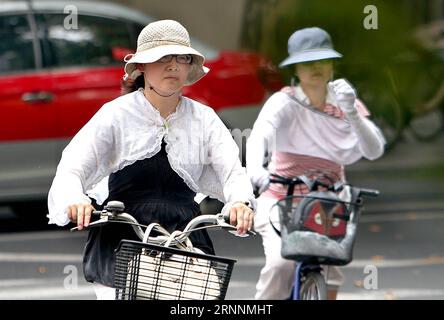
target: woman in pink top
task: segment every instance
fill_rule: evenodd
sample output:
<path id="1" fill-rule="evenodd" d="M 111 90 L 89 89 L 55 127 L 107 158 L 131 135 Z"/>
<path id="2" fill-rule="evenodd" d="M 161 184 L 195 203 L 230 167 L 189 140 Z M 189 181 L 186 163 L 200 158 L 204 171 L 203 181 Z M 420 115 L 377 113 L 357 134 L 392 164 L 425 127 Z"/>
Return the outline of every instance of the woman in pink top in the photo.
<path id="1" fill-rule="evenodd" d="M 341 54 L 334 50 L 329 34 L 318 27 L 301 29 L 293 33 L 288 42 L 289 57 L 280 64 L 281 67 L 293 65 L 299 82 L 296 86 L 286 87 L 269 98 L 258 116 L 247 144 L 247 171 L 254 186 L 260 189 L 267 181 L 270 173 L 291 177 L 315 171 L 327 172 L 332 179 L 345 181 L 344 166 L 354 163 L 363 157 L 373 160 L 383 155 L 385 141 L 381 132 L 373 122 L 368 119 L 369 113 L 363 103 L 357 99 L 355 90 L 345 79 L 333 80 L 333 59 L 342 58 Z M 255 220 L 255 228 L 262 236 L 266 261 L 257 284 L 256 299 L 287 299 L 290 295 L 295 266 L 295 262 L 283 259 L 280 254 L 281 240 L 272 228 L 270 220 L 276 228 L 280 225 L 277 210 L 272 209 L 273 204 L 287 193 L 285 187 L 273 183 L 258 199 L 257 214 Z M 329 298 L 334 299 L 339 285 L 344 281 L 338 268 L 330 268 L 327 284 L 329 285 Z M 267 154 L 272 155 L 268 167 L 264 166 Z M 307 189 L 299 188 L 295 193 L 304 193 Z"/>

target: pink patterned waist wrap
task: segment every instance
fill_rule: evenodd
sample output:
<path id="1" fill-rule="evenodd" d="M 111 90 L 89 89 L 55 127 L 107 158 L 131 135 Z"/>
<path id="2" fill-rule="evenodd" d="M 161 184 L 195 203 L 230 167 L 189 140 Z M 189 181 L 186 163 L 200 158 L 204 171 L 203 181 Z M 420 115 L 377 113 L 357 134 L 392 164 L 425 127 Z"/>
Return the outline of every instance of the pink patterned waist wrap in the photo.
<path id="1" fill-rule="evenodd" d="M 273 173 L 287 178 L 305 175 L 310 178 L 317 178 L 324 183 L 333 184 L 338 181 L 345 181 L 345 175 L 343 166 L 326 159 L 319 158 L 306 155 L 295 154 L 283 152 L 277 152 L 273 154 L 269 168 L 270 173 Z M 281 199 L 285 197 L 287 193 L 287 186 L 281 185 L 282 184 L 271 183 L 268 190 L 263 193 L 264 196 L 276 199 Z M 304 184 L 300 184 L 295 187 L 294 195 L 299 195 L 306 194 L 309 192 L 308 187 Z M 299 199 L 295 199 L 297 202 Z"/>

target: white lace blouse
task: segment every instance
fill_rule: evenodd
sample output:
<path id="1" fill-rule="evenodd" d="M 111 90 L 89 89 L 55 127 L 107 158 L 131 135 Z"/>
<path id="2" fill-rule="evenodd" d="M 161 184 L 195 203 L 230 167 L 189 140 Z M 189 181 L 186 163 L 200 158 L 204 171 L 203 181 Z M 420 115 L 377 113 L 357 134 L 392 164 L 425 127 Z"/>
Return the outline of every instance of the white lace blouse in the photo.
<path id="1" fill-rule="evenodd" d="M 100 205 L 108 196 L 108 176 L 137 161 L 152 157 L 160 151 L 162 138 L 166 141 L 166 149 L 171 167 L 193 191 L 210 196 L 226 203 L 224 210 L 229 209 L 234 201 L 255 203 L 251 184 L 238 158 L 239 150 L 230 133 L 216 114 L 213 109 L 183 96 L 174 113 L 164 119 L 145 97 L 142 90 L 119 97 L 104 105 L 76 135 L 64 150 L 48 195 L 49 223 L 63 226 L 69 223 L 66 210 L 69 205 L 80 203 L 91 204 L 89 196 L 97 200 Z"/>

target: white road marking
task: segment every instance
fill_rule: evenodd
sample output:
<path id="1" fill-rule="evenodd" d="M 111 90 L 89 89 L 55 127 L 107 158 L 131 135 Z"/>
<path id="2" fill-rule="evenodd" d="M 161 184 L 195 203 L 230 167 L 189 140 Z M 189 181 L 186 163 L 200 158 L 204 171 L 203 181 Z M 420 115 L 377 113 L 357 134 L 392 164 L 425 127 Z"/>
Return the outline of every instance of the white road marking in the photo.
<path id="1" fill-rule="evenodd" d="M 94 291 L 91 285 L 87 284 L 85 285 L 80 285 L 75 289 L 67 289 L 59 286 L 55 286 L 32 288 L 25 288 L 9 290 L 2 290 L 0 293 L 0 300 L 8 299 L 15 300 L 38 299 L 54 299 L 58 300 L 70 298 L 95 299 Z M 392 300 L 394 299 L 423 298 L 444 297 L 444 290 L 432 289 L 394 288 L 396 289 L 363 290 L 356 292 L 338 292 L 338 300 Z M 251 283 L 240 281 L 238 282 L 234 281 L 230 283 L 230 288 L 251 287 Z"/>
<path id="2" fill-rule="evenodd" d="M 444 200 L 430 200 L 416 199 L 412 201 L 400 201 L 400 200 L 392 202 L 372 203 L 371 199 L 366 201 L 365 200 L 364 211 L 379 212 L 387 212 L 388 209 L 391 212 L 397 211 L 402 212 L 407 212 L 405 211 L 413 212 L 412 208 L 416 209 L 421 207 L 421 211 L 428 210 L 426 211 L 435 210 L 440 210 L 444 211 Z"/>
<path id="3" fill-rule="evenodd" d="M 53 299 L 76 298 L 85 298 L 90 295 L 91 299 L 95 299 L 95 294 L 91 284 L 86 284 L 79 285 L 74 289 L 66 289 L 60 285 L 54 285 L 56 282 L 63 283 L 63 278 L 57 279 L 52 278 L 50 279 L 43 279 L 31 278 L 29 279 L 12 279 L 0 280 L 0 300 L 7 299 Z M 254 294 L 255 283 L 246 281 L 236 281 L 232 280 L 229 285 L 229 289 L 236 290 L 241 288 L 245 289 L 250 288 Z"/>
<path id="4" fill-rule="evenodd" d="M 25 288 L 10 290 L 1 290 L 0 295 L 0 300 L 11 300 L 44 299 L 50 299 L 61 300 L 67 298 L 78 298 L 87 296 L 91 294 L 93 299 L 95 298 L 95 294 L 93 288 L 90 284 L 85 285 L 80 285 L 74 289 L 68 289 L 60 286 L 46 287 L 29 288 Z"/>
<path id="5" fill-rule="evenodd" d="M 359 269 L 372 264 L 378 268 L 391 268 L 414 267 L 440 265 L 444 265 L 444 257 L 436 256 L 431 256 L 431 257 L 412 259 L 357 259 L 353 261 L 348 265 L 342 268 L 357 268 Z M 0 252 L 0 262 L 19 262 L 30 263 L 35 262 L 58 263 L 81 263 L 83 258 L 82 254 L 67 254 L 55 253 L 51 254 L 45 253 L 20 253 Z M 250 258 L 240 257 L 236 257 L 237 261 L 234 267 L 262 267 L 266 260 L 262 257 L 254 257 Z"/>
<path id="6" fill-rule="evenodd" d="M 0 234 L 0 242 L 19 241 L 23 241 L 46 240 L 63 239 L 78 238 L 87 237 L 87 233 L 81 232 L 71 232 L 67 230 L 65 231 L 41 231 L 21 233 L 7 234 Z"/>
<path id="7" fill-rule="evenodd" d="M 262 267 L 265 263 L 265 259 L 262 257 L 253 257 L 249 258 L 243 257 L 234 257 L 233 259 L 237 260 L 236 264 L 235 262 L 235 269 L 236 267 L 236 266 L 249 267 Z"/>
<path id="8" fill-rule="evenodd" d="M 379 260 L 365 259 L 359 259 L 353 260 L 350 264 L 340 268 L 348 268 L 361 269 L 369 265 L 373 265 L 379 268 L 391 268 L 414 267 L 428 266 L 439 265 L 444 265 L 444 257 L 426 257 L 428 258 L 406 259 L 383 259 Z M 255 257 L 253 258 L 237 257 L 237 262 L 234 267 L 262 267 L 265 262 L 265 258 Z"/>
<path id="9" fill-rule="evenodd" d="M 68 262 L 73 263 L 81 263 L 83 258 L 82 254 L 65 254 L 51 253 L 53 254 L 47 253 L 18 253 L 0 252 L 0 262 L 36 262 L 59 263 L 64 263 Z"/>
<path id="10" fill-rule="evenodd" d="M 366 260 L 355 260 L 348 265 L 343 268 L 364 268 L 365 266 L 372 265 L 376 266 L 378 268 L 392 268 L 415 267 L 427 266 L 440 265 L 444 265 L 444 257 L 426 257 L 428 258 L 408 259 L 388 259 L 374 260 L 370 259 Z"/>
<path id="11" fill-rule="evenodd" d="M 231 280 L 229 284 L 229 288 L 233 289 L 244 288 L 248 288 L 255 287 L 255 282 L 247 281 L 241 281 Z"/>
<path id="12" fill-rule="evenodd" d="M 40 299 L 52 299 L 59 300 L 68 298 L 81 299 L 95 299 L 94 290 L 90 284 L 82 284 L 77 286 L 77 288 L 66 288 L 54 285 L 54 281 L 62 283 L 64 279 L 45 279 L 31 278 L 29 279 L 12 279 L 0 280 L 0 300 L 8 299 L 15 300 Z M 441 299 L 444 295 L 444 290 L 434 289 L 392 288 L 394 289 L 362 290 L 355 292 L 339 292 L 338 296 L 338 300 L 395 300 L 393 299 L 424 298 L 429 299 L 434 297 Z M 230 282 L 229 289 L 234 290 L 243 288 L 252 290 L 252 294 L 254 294 L 254 283 L 246 281 L 236 281 L 234 280 Z M 13 288 L 20 286 L 32 286 L 27 288 Z M 251 299 L 246 297 L 236 297 L 236 299 Z M 230 299 L 230 291 L 226 299 Z"/>
<path id="13" fill-rule="evenodd" d="M 45 279 L 29 278 L 27 279 L 4 279 L 0 280 L 0 288 L 11 287 L 23 286 L 38 285 L 42 285 L 46 284 L 51 280 Z M 63 279 L 59 281 L 63 282 Z M 53 280 L 52 278 L 51 281 Z"/>
<path id="14" fill-rule="evenodd" d="M 394 213 L 378 214 L 369 214 L 361 216 L 360 223 L 372 223 L 395 222 L 410 222 L 424 220 L 439 220 L 444 219 L 444 207 L 442 211 L 428 212 L 414 212 L 414 211 L 407 213 L 398 213 L 392 212 Z"/>
<path id="15" fill-rule="evenodd" d="M 359 292 L 354 293 L 340 292 L 338 294 L 338 300 L 392 300 L 414 298 L 414 299 L 423 298 L 429 299 L 433 297 L 440 298 L 444 297 L 444 290 L 430 289 L 418 289 L 406 288 L 404 289 L 399 288 L 395 289 L 391 289 L 369 290 L 363 290 Z"/>

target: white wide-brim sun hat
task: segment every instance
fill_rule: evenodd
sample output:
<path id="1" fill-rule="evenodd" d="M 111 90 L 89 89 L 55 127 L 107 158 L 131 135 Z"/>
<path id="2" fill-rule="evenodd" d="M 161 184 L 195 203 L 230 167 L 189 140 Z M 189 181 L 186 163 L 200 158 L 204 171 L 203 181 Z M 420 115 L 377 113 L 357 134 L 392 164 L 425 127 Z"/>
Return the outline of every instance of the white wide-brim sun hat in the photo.
<path id="1" fill-rule="evenodd" d="M 152 63 L 167 55 L 174 54 L 174 55 L 189 54 L 193 55 L 193 60 L 191 66 L 185 85 L 190 85 L 198 81 L 209 72 L 208 68 L 204 66 L 205 57 L 199 52 L 191 47 L 190 38 L 186 29 L 179 23 L 173 20 L 161 20 L 149 24 L 142 30 L 138 37 L 136 53 L 127 55 L 124 60 L 126 62 L 125 67 L 125 75 L 124 79 L 135 79 L 142 74 L 136 67 L 136 63 Z"/>

